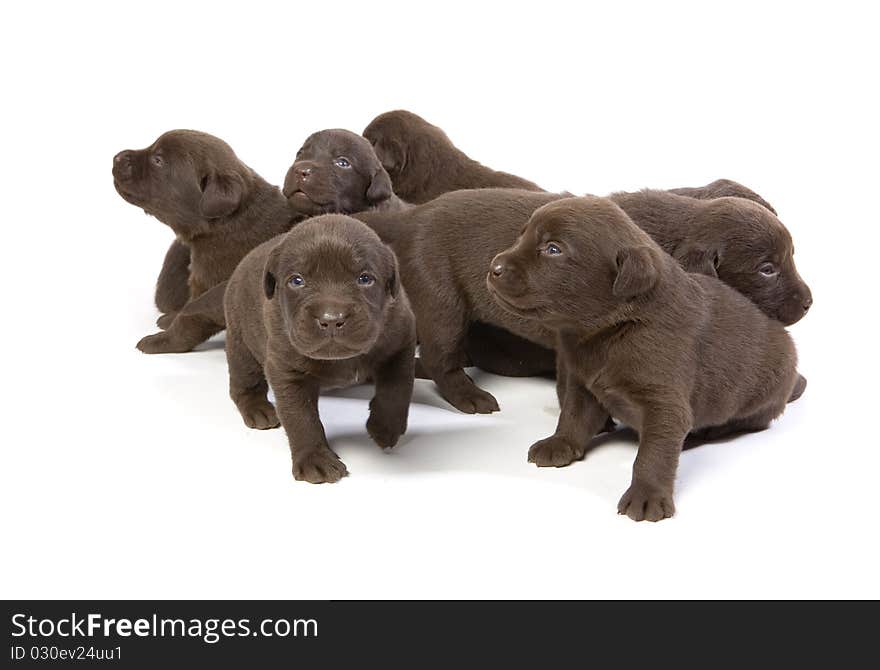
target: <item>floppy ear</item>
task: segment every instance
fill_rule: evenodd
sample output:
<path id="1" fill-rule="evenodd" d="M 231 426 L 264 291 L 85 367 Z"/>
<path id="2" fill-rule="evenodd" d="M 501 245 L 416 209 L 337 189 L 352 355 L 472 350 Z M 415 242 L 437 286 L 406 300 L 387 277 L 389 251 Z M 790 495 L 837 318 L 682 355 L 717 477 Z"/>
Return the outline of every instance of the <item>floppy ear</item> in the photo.
<path id="1" fill-rule="evenodd" d="M 617 274 L 612 291 L 615 296 L 627 299 L 646 293 L 656 284 L 658 277 L 658 269 L 653 250 L 647 246 L 639 246 L 621 249 L 616 256 Z"/>
<path id="2" fill-rule="evenodd" d="M 243 195 L 244 185 L 240 176 L 236 174 L 219 174 L 213 173 L 205 177 L 202 182 L 202 195 L 199 206 L 200 213 L 207 218 L 217 218 L 231 214 L 239 207 Z"/>
<path id="3" fill-rule="evenodd" d="M 266 298 L 271 300 L 274 296 L 277 284 L 276 274 L 277 261 L 280 245 L 274 248 L 270 253 L 264 266 L 263 287 Z"/>
<path id="4" fill-rule="evenodd" d="M 700 274 L 717 277 L 717 271 L 720 261 L 720 255 L 717 249 L 701 245 L 686 243 L 675 250 L 674 257 L 678 262 L 687 272 Z"/>
<path id="5" fill-rule="evenodd" d="M 379 166 L 378 170 L 373 174 L 372 180 L 366 194 L 369 201 L 374 203 L 386 200 L 393 194 L 391 179 L 385 169 Z"/>
<path id="6" fill-rule="evenodd" d="M 379 140 L 373 144 L 373 148 L 376 155 L 383 167 L 390 172 L 402 169 L 405 163 L 405 154 L 402 145 L 395 140 Z"/>

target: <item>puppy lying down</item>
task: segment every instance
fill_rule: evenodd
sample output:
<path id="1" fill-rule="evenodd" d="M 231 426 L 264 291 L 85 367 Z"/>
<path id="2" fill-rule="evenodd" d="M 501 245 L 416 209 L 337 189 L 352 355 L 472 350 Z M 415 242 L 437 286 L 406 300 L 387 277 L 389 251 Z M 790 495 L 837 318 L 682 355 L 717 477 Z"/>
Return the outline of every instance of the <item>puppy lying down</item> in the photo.
<path id="1" fill-rule="evenodd" d="M 382 448 L 392 448 L 405 431 L 412 390 L 416 334 L 414 318 L 398 276 L 397 261 L 392 251 L 365 225 L 346 216 L 330 214 L 312 218 L 285 234 L 260 245 L 245 257 L 229 280 L 225 296 L 227 332 L 226 347 L 230 378 L 230 394 L 248 427 L 263 429 L 284 426 L 290 444 L 294 478 L 314 483 L 335 482 L 347 473 L 345 465 L 329 447 L 318 413 L 318 396 L 321 389 L 344 387 L 373 380 L 376 388 L 366 426 L 371 438 Z M 275 393 L 276 408 L 267 401 L 267 381 Z"/>
<path id="2" fill-rule="evenodd" d="M 714 277 L 687 273 L 610 199 L 589 197 L 562 199 L 537 209 L 514 245 L 494 258 L 485 280 L 496 302 L 512 314 L 556 331 L 561 411 L 555 434 L 532 445 L 528 459 L 540 466 L 563 466 L 583 457 L 588 443 L 612 414 L 638 431 L 640 439 L 631 485 L 621 499 L 617 510 L 635 520 L 660 520 L 674 514 L 673 487 L 682 442 L 692 430 L 713 437 L 739 432 L 761 430 L 782 413 L 789 399 L 803 390 L 804 380 L 797 374 L 795 346 L 781 323 L 768 317 L 749 300 Z"/>

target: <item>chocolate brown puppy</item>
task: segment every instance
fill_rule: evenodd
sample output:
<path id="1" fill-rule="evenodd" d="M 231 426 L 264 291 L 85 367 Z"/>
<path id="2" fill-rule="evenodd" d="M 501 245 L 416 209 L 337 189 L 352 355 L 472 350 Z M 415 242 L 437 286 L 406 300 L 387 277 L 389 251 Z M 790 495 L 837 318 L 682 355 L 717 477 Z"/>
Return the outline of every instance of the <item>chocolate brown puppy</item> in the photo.
<path id="1" fill-rule="evenodd" d="M 366 212 L 353 215 L 374 229 L 395 251 L 400 262 L 401 278 L 411 300 L 417 323 L 421 368 L 437 384 L 440 394 L 455 407 L 466 413 L 489 413 L 498 410 L 498 403 L 492 395 L 477 387 L 464 371 L 469 353 L 465 345 L 466 333 L 475 322 L 504 330 L 550 350 L 556 341 L 554 332 L 538 323 L 510 314 L 492 300 L 485 283 L 485 269 L 496 254 L 513 243 L 532 213 L 542 205 L 565 196 L 557 194 L 509 189 L 479 189 L 449 192 L 427 203 L 395 212 Z"/>
<path id="2" fill-rule="evenodd" d="M 515 244 L 492 260 L 485 280 L 498 304 L 515 316 L 557 330 L 563 402 L 556 434 L 532 445 L 528 459 L 540 466 L 562 466 L 583 457 L 588 442 L 612 414 L 638 431 L 640 439 L 631 485 L 621 499 L 617 510 L 635 520 L 659 520 L 674 514 L 673 487 L 682 443 L 690 431 L 712 432 L 712 436 L 763 429 L 782 412 L 792 395 L 802 390 L 803 382 L 797 373 L 795 346 L 781 323 L 766 316 L 751 301 L 716 278 L 686 272 L 610 199 L 590 197 L 559 200 L 536 211 Z"/>
<path id="3" fill-rule="evenodd" d="M 305 216 L 313 216 L 326 213 L 351 213 L 373 209 L 399 209 L 407 205 L 393 193 L 391 179 L 379 160 L 370 144 L 362 137 L 346 130 L 330 129 L 317 132 L 309 136 L 298 151 L 294 162 L 288 170 L 282 191 L 294 210 Z"/>
<path id="4" fill-rule="evenodd" d="M 187 352 L 223 328 L 222 291 L 212 293 L 208 290 L 227 280 L 246 253 L 262 242 L 288 230 L 297 217 L 278 187 L 270 185 L 240 160 L 225 142 L 208 134 L 190 130 L 175 130 L 163 134 L 147 149 L 122 151 L 113 158 L 113 173 L 115 189 L 128 202 L 143 209 L 170 227 L 178 238 L 169 250 L 157 290 L 157 306 L 168 311 L 160 321 L 167 331 L 143 338 L 136 346 L 146 353 Z M 185 264 L 187 281 L 187 300 L 181 305 L 183 290 L 179 283 L 184 275 Z"/>
<path id="5" fill-rule="evenodd" d="M 283 425 L 290 442 L 294 478 L 314 483 L 335 482 L 347 473 L 345 466 L 329 446 L 318 413 L 318 396 L 321 389 L 349 386 L 372 379 L 376 387 L 366 428 L 379 447 L 392 448 L 405 431 L 412 390 L 416 334 L 414 318 L 398 276 L 396 257 L 367 226 L 344 215 L 321 215 L 296 226 L 290 233 L 266 242 L 249 253 L 235 271 L 228 284 L 225 297 L 230 394 L 248 427 L 263 429 Z M 276 408 L 267 401 L 268 384 L 275 392 Z"/>
<path id="6" fill-rule="evenodd" d="M 724 197 L 738 197 L 753 201 L 770 210 L 773 214 L 777 214 L 776 210 L 761 196 L 747 187 L 732 180 L 726 179 L 719 179 L 701 187 L 685 187 L 669 189 L 668 192 L 675 194 L 703 200 L 709 200 Z"/>
<path id="7" fill-rule="evenodd" d="M 470 158 L 453 144 L 442 129 L 429 123 L 415 114 L 404 110 L 382 113 L 366 127 L 363 134 L 373 146 L 376 154 L 391 177 L 395 193 L 408 202 L 423 203 L 449 191 L 492 187 L 515 188 L 534 191 L 543 190 L 532 182 L 510 174 L 493 170 Z"/>
<path id="8" fill-rule="evenodd" d="M 769 316 L 787 325 L 797 322 L 807 313 L 813 302 L 810 289 L 800 276 L 794 263 L 794 246 L 790 233 L 773 212 L 755 202 L 737 197 L 724 197 L 708 200 L 701 200 L 656 190 L 645 190 L 632 193 L 615 193 L 609 197 L 622 208 L 632 220 L 688 271 L 717 277 L 750 299 Z"/>

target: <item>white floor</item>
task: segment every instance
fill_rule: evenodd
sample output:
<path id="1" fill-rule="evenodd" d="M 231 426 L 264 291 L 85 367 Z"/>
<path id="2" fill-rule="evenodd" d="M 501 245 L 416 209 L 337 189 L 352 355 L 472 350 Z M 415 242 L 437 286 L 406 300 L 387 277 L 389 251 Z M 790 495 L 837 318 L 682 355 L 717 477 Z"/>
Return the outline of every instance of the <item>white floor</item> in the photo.
<path id="1" fill-rule="evenodd" d="M 648 3 L 637 9 L 548 6 L 510 15 L 499 32 L 489 8 L 431 17 L 432 30 L 399 25 L 413 8 L 333 7 L 337 35 L 291 28 L 328 23 L 318 7 L 214 14 L 207 33 L 202 10 L 173 5 L 174 11 L 85 17 L 60 2 L 50 21 L 22 9 L 12 41 L 0 46 L 12 68 L 2 171 L 4 187 L 3 259 L 0 263 L 0 408 L 0 533 L 0 596 L 10 598 L 139 598 L 878 597 L 877 285 L 877 124 L 874 22 L 849 12 L 798 8 L 796 24 L 783 6 L 691 11 Z M 312 131 L 337 126 L 360 130 L 377 112 L 404 106 L 445 127 L 459 146 L 488 164 L 534 179 L 548 188 L 588 192 L 702 184 L 724 175 L 751 185 L 775 205 L 795 237 L 799 270 L 814 290 L 815 306 L 793 329 L 808 390 L 769 431 L 687 451 L 680 461 L 675 518 L 657 524 L 635 523 L 615 513 L 636 451 L 631 435 L 608 437 L 583 461 L 561 470 L 539 469 L 525 462 L 528 445 L 553 431 L 557 411 L 551 382 L 476 376 L 502 404 L 497 416 L 463 416 L 444 404 L 428 382 L 417 382 L 408 434 L 392 454 L 383 454 L 364 434 L 369 388 L 353 388 L 321 399 L 326 432 L 352 474 L 337 485 L 314 486 L 293 481 L 284 433 L 247 430 L 229 398 L 222 340 L 187 355 L 145 356 L 133 345 L 153 328 L 152 285 L 171 234 L 116 196 L 109 173 L 114 152 L 147 145 L 164 129 L 191 126 L 226 137 L 246 163 L 277 184 L 301 141 Z M 365 76 L 352 76 L 352 57 L 361 64 L 363 35 L 379 35 Z M 212 49 L 226 38 L 241 46 L 238 59 L 215 59 Z M 342 86 L 311 90 L 313 80 L 347 82 Z M 449 34 L 461 35 L 461 49 L 444 47 Z M 490 72 L 473 64 L 502 62 L 509 66 Z"/>

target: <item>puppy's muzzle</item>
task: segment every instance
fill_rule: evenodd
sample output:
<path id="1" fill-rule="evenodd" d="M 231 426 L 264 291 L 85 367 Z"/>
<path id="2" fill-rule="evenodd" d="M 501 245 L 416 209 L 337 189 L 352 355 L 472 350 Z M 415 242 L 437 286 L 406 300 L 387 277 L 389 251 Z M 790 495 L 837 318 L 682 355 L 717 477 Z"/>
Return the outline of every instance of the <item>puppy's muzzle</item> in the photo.
<path id="1" fill-rule="evenodd" d="M 115 179 L 119 181 L 127 181 L 131 179 L 133 175 L 133 151 L 129 150 L 124 150 L 114 156 L 112 172 Z"/>
<path id="2" fill-rule="evenodd" d="M 499 292 L 512 297 L 521 296 L 525 291 L 525 282 L 521 272 L 516 264 L 512 262 L 505 254 L 499 254 L 492 261 L 490 265 L 490 269 L 487 276 L 487 280 L 491 287 Z"/>

